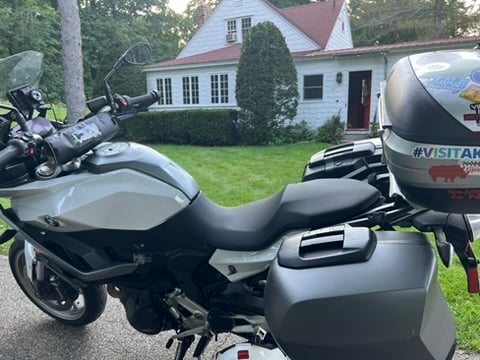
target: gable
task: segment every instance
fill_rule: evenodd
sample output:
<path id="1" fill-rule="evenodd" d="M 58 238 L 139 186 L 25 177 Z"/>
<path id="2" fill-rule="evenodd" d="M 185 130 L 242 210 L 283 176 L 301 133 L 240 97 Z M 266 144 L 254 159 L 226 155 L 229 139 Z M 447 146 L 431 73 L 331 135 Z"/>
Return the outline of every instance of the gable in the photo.
<path id="1" fill-rule="evenodd" d="M 242 30 L 243 22 L 250 22 L 251 26 L 266 21 L 270 21 L 276 25 L 282 33 L 291 52 L 319 50 L 326 47 L 338 16 L 344 4 L 344 0 L 333 0 L 280 10 L 265 0 L 222 0 L 210 17 L 197 32 L 178 56 L 177 59 L 228 47 L 242 42 L 243 34 Z M 235 32 L 234 36 L 227 37 L 229 32 Z"/>
<path id="2" fill-rule="evenodd" d="M 329 1 L 313 3 L 305 5 L 281 9 L 277 10 L 293 24 L 323 48 L 326 48 L 335 25 L 344 5 L 344 0 L 337 0 L 335 1 Z"/>

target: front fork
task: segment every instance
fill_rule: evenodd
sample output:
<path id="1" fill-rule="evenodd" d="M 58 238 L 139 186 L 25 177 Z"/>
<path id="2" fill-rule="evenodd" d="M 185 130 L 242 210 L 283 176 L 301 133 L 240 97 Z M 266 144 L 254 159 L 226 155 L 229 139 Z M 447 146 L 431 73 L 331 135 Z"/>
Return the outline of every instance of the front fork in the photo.
<path id="1" fill-rule="evenodd" d="M 37 259 L 36 252 L 34 246 L 27 241 L 24 241 L 24 248 L 25 264 L 28 277 L 33 284 L 34 280 L 37 281 L 43 281 L 45 274 L 45 264 Z M 34 267 L 35 268 L 35 280 L 34 278 Z"/>

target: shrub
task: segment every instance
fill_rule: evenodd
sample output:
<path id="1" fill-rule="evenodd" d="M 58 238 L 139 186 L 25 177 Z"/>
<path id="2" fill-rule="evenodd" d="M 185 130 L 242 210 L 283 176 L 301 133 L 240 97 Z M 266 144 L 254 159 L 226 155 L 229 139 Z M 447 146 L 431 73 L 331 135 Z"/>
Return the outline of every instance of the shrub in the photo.
<path id="1" fill-rule="evenodd" d="M 212 146 L 218 146 L 235 145 L 239 143 L 239 138 L 237 126 L 237 112 L 233 110 L 186 110 L 184 111 L 174 111 L 152 112 L 139 114 L 135 119 L 120 122 L 120 131 L 117 137 L 141 143 L 158 143 L 181 144 Z"/>
<path id="2" fill-rule="evenodd" d="M 305 142 L 310 142 L 315 140 L 315 132 L 308 124 L 304 119 L 301 122 L 283 127 L 275 138 L 273 143 L 278 144 L 283 144 Z"/>
<path id="3" fill-rule="evenodd" d="M 298 104 L 298 90 L 296 69 L 291 55 L 281 31 L 271 22 L 262 22 L 251 28 L 243 43 L 238 68 L 236 84 L 236 98 L 240 111 L 239 127 L 243 143 L 259 145 L 272 142 L 282 130 L 283 126 L 296 115 Z"/>
<path id="4" fill-rule="evenodd" d="M 339 112 L 338 114 L 334 115 L 330 118 L 326 120 L 324 124 L 318 128 L 317 133 L 316 140 L 319 142 L 337 144 L 339 143 L 342 137 L 344 132 L 344 128 L 345 124 L 341 121 Z"/>

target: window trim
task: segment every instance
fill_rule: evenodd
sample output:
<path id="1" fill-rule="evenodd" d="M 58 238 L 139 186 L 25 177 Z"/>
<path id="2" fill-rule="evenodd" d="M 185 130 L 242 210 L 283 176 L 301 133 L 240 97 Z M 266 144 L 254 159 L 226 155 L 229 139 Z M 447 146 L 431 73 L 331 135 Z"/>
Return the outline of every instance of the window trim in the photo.
<path id="1" fill-rule="evenodd" d="M 302 93 L 304 102 L 305 101 L 316 101 L 323 100 L 324 92 L 324 74 L 304 74 L 303 77 L 303 91 Z M 315 77 L 320 77 L 322 83 L 306 86 L 307 78 L 313 78 Z M 307 92 L 310 92 L 308 91 L 317 92 L 315 91 L 320 91 L 320 96 L 313 96 L 311 95 L 307 96 Z"/>
<path id="2" fill-rule="evenodd" d="M 219 73 L 217 74 L 210 74 L 210 94 L 211 94 L 210 98 L 211 104 L 229 104 L 229 73 Z"/>
<path id="3" fill-rule="evenodd" d="M 159 99 L 157 103 L 160 105 L 164 106 L 173 105 L 172 86 L 172 81 L 171 77 L 166 77 L 162 78 L 158 78 L 156 79 L 157 85 L 157 89 L 159 93 Z"/>
<path id="4" fill-rule="evenodd" d="M 183 105 L 198 105 L 200 102 L 200 100 L 199 77 L 195 75 L 193 76 L 182 76 L 182 91 Z"/>

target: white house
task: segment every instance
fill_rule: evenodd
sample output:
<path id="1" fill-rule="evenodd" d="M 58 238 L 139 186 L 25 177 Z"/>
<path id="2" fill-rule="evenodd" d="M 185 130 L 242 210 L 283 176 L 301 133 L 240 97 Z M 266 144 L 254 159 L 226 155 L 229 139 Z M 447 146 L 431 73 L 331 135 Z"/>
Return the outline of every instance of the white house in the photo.
<path id="1" fill-rule="evenodd" d="M 300 97 L 296 121 L 306 120 L 313 128 L 320 126 L 325 120 L 338 113 L 346 124 L 348 133 L 368 133 L 370 123 L 374 120 L 380 81 L 385 79 L 392 65 L 400 58 L 415 53 L 443 49 L 470 48 L 480 42 L 480 37 L 450 39 L 358 48 L 353 48 L 350 24 L 345 0 L 328 0 L 301 6 L 279 9 L 265 0 L 222 0 L 213 12 L 176 59 L 150 65 L 145 68 L 148 89 L 159 89 L 160 101 L 152 106 L 150 110 L 179 110 L 199 108 L 236 108 L 235 92 L 236 74 L 243 38 L 253 25 L 266 21 L 273 22 L 281 31 L 292 54 L 297 71 Z"/>

